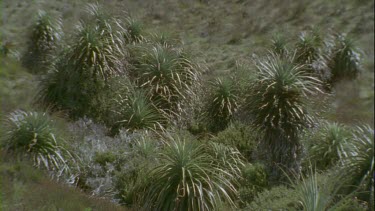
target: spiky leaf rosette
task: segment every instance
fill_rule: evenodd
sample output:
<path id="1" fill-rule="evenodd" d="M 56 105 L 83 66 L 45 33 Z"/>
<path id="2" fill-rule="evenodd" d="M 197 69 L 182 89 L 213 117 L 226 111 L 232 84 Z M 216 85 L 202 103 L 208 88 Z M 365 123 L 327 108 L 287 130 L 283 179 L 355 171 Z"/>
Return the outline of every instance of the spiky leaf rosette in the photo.
<path id="1" fill-rule="evenodd" d="M 128 43 L 137 43 L 141 42 L 145 39 L 143 33 L 143 26 L 141 22 L 135 19 L 129 17 L 126 19 L 125 30 L 125 35 L 124 33 L 125 38 Z"/>
<path id="2" fill-rule="evenodd" d="M 333 83 L 339 80 L 344 79 L 352 79 L 356 78 L 360 71 L 361 67 L 360 68 L 361 56 L 358 50 L 355 46 L 353 40 L 344 35 L 338 35 L 333 42 L 334 42 L 334 46 L 327 60 L 327 65 L 331 71 L 331 77 L 330 82 Z"/>
<path id="3" fill-rule="evenodd" d="M 73 64 L 74 70 L 78 72 L 87 72 L 91 74 L 93 78 L 106 80 L 111 77 L 123 74 L 125 69 L 125 57 L 126 51 L 124 47 L 124 41 L 118 32 L 112 30 L 112 26 L 106 21 L 104 30 L 101 26 L 82 23 L 78 26 L 78 33 L 76 37 L 76 42 L 72 45 L 72 50 L 68 57 L 69 62 Z"/>
<path id="4" fill-rule="evenodd" d="M 124 95 L 119 94 L 115 102 L 115 108 L 114 112 L 118 115 L 118 121 L 114 125 L 115 130 L 122 128 L 132 131 L 142 129 L 148 129 L 153 130 L 162 129 L 165 123 L 165 119 L 156 107 L 150 100 L 146 93 L 140 90 L 134 90 Z"/>
<path id="5" fill-rule="evenodd" d="M 225 129 L 230 122 L 232 118 L 238 107 L 238 101 L 237 90 L 233 81 L 228 79 L 218 78 L 211 82 L 210 83 L 210 95 L 209 99 L 207 103 L 206 113 L 206 117 L 212 130 L 215 131 L 219 131 Z"/>
<path id="6" fill-rule="evenodd" d="M 3 147 L 8 151 L 30 155 L 37 167 L 43 166 L 48 170 L 55 170 L 60 172 L 60 174 L 64 171 L 69 170 L 67 163 L 70 158 L 73 158 L 71 154 L 61 144 L 62 140 L 55 136 L 56 134 L 55 130 L 52 124 L 52 121 L 46 113 L 32 112 L 26 112 L 18 110 L 10 114 L 8 118 L 8 130 L 3 143 Z"/>
<path id="7" fill-rule="evenodd" d="M 303 71 L 303 66 L 295 65 L 292 57 L 281 57 L 275 54 L 271 54 L 257 64 L 258 73 L 258 77 L 252 86 L 250 94 L 247 98 L 246 107 L 253 121 L 253 125 L 264 132 L 264 138 L 263 143 L 269 151 L 268 155 L 270 156 L 272 161 L 278 163 L 288 166 L 295 164 L 296 158 L 299 152 L 300 146 L 298 137 L 300 130 L 308 126 L 313 121 L 308 113 L 306 105 L 307 96 L 321 90 L 318 89 L 320 81 Z"/>
<path id="8" fill-rule="evenodd" d="M 27 52 L 23 61 L 24 65 L 28 68 L 33 72 L 43 72 L 47 67 L 49 63 L 49 58 L 53 52 L 56 48 L 62 36 L 62 30 L 61 26 L 62 24 L 61 19 L 52 17 L 52 16 L 44 11 L 38 11 L 38 19 L 33 27 L 32 32 L 28 46 Z"/>
<path id="9" fill-rule="evenodd" d="M 271 40 L 271 48 L 274 53 L 280 55 L 286 55 L 288 54 L 288 50 L 287 46 L 288 42 L 285 36 L 282 34 L 276 33 L 278 34 L 273 35 L 272 39 Z"/>
<path id="10" fill-rule="evenodd" d="M 343 172 L 350 177 L 353 185 L 359 186 L 362 190 L 366 191 L 367 196 L 366 201 L 369 201 L 373 203 L 374 185 L 374 129 L 367 125 L 362 126 L 357 126 L 353 134 L 353 139 L 349 141 L 343 150 L 343 163 L 344 167 Z M 370 197 L 372 197 L 372 202 L 370 198 Z"/>
<path id="11" fill-rule="evenodd" d="M 310 33 L 304 32 L 303 31 L 300 35 L 298 40 L 296 44 L 296 62 L 300 64 L 310 64 L 310 65 L 315 61 L 320 58 L 320 47 L 322 47 L 323 43 L 323 41 L 319 34 L 311 32 Z"/>
<path id="12" fill-rule="evenodd" d="M 82 73 L 75 71 L 73 64 L 66 60 L 67 52 L 64 52 L 57 57 L 49 72 L 43 77 L 39 86 L 39 91 L 37 101 L 40 104 L 53 110 L 60 110 L 67 111 L 73 118 L 89 114 L 92 109 L 91 103 L 96 97 L 98 90 L 104 87 L 104 83 L 98 80 L 94 81 L 91 76 L 91 75 L 86 72 Z"/>
<path id="13" fill-rule="evenodd" d="M 217 165 L 215 158 L 210 155 L 207 148 L 203 145 L 201 145 L 194 141 L 190 141 L 183 138 L 174 137 L 169 141 L 165 143 L 165 147 L 158 157 L 161 163 L 151 170 L 150 175 L 150 184 L 147 186 L 145 194 L 143 196 L 145 209 L 162 210 L 212 210 L 216 208 L 220 200 L 227 202 L 234 206 L 234 197 L 237 192 L 232 180 L 227 178 L 235 178 L 231 170 L 227 166 Z"/>
<path id="14" fill-rule="evenodd" d="M 158 101 L 161 109 L 162 109 L 168 113 L 178 113 L 181 105 L 180 106 L 181 101 L 187 98 L 188 96 L 193 94 L 191 87 L 198 84 L 198 78 L 199 72 L 195 64 L 187 58 L 187 56 L 179 49 L 164 45 L 156 44 L 154 45 L 146 45 L 139 48 L 135 56 L 134 68 L 135 68 L 132 74 L 134 74 L 138 85 L 148 91 L 153 101 Z"/>
<path id="15" fill-rule="evenodd" d="M 332 167 L 337 164 L 341 157 L 341 152 L 342 148 L 347 142 L 351 137 L 349 129 L 343 125 L 336 123 L 323 122 L 319 131 L 313 131 L 313 136 L 311 140 L 307 144 L 308 157 L 309 161 L 316 166 L 316 168 L 324 170 L 328 168 Z"/>

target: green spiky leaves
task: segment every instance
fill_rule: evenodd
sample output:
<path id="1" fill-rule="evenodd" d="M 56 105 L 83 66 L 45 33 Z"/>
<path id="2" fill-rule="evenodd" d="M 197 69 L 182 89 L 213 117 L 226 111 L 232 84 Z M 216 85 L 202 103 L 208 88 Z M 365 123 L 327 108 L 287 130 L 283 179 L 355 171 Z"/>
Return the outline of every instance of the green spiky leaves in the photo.
<path id="1" fill-rule="evenodd" d="M 49 14 L 44 11 L 39 11 L 38 15 L 38 19 L 33 27 L 27 51 L 23 61 L 24 66 L 30 69 L 32 72 L 37 73 L 45 72 L 46 69 L 50 63 L 50 59 L 51 55 L 56 49 L 62 37 L 62 27 L 61 19 L 55 18 Z"/>
<path id="2" fill-rule="evenodd" d="M 118 116 L 119 120 L 114 124 L 116 129 L 123 128 L 132 131 L 139 129 L 149 129 L 151 130 L 162 129 L 166 119 L 163 116 L 153 103 L 150 100 L 148 96 L 144 92 L 140 90 L 135 90 L 137 91 L 132 91 L 125 96 L 119 95 L 116 100 L 116 108 L 118 108 L 114 111 Z"/>
<path id="3" fill-rule="evenodd" d="M 134 69 L 133 73 L 138 85 L 148 91 L 152 101 L 158 101 L 161 108 L 168 113 L 174 113 L 178 112 L 181 101 L 187 98 L 191 92 L 191 86 L 198 84 L 198 77 L 199 73 L 197 68 L 186 56 L 180 49 L 173 48 L 165 45 L 156 44 L 152 45 L 141 46 L 138 50 L 135 56 Z"/>
<path id="4" fill-rule="evenodd" d="M 259 71 L 257 80 L 252 87 L 252 90 L 247 100 L 248 111 L 249 111 L 253 119 L 254 124 L 258 127 L 264 129 L 280 129 L 287 133 L 293 131 L 292 128 L 303 128 L 310 120 L 305 107 L 305 102 L 307 95 L 319 91 L 319 80 L 306 74 L 306 72 L 302 71 L 303 66 L 293 64 L 293 59 L 289 58 L 284 59 L 272 54 L 264 60 L 259 62 L 257 66 Z"/>
<path id="5" fill-rule="evenodd" d="M 207 103 L 206 113 L 207 119 L 212 130 L 215 131 L 219 131 L 225 129 L 230 122 L 234 114 L 238 107 L 238 101 L 237 90 L 233 81 L 229 79 L 218 78 L 210 83 L 211 94 Z"/>
<path id="6" fill-rule="evenodd" d="M 5 136 L 3 146 L 6 150 L 24 154 L 29 154 L 33 160 L 35 165 L 39 167 L 43 166 L 48 170 L 56 170 L 61 172 L 65 170 L 69 170 L 67 163 L 70 158 L 73 158 L 71 154 L 60 144 L 62 140 L 57 137 L 50 118 L 46 113 L 15 111 L 8 116 L 8 132 Z"/>
<path id="7" fill-rule="evenodd" d="M 150 175 L 150 183 L 147 187 L 144 197 L 144 204 L 146 209 L 167 210 L 210 210 L 215 209 L 221 200 L 225 201 L 234 206 L 234 198 L 237 191 L 235 186 L 236 174 L 236 167 L 231 165 L 237 163 L 237 167 L 241 165 L 241 161 L 221 160 L 222 156 L 229 158 L 238 159 L 227 150 L 220 150 L 217 157 L 212 156 L 209 149 L 204 146 L 192 141 L 176 137 L 167 142 L 163 151 L 158 157 L 161 163 L 151 170 Z"/>

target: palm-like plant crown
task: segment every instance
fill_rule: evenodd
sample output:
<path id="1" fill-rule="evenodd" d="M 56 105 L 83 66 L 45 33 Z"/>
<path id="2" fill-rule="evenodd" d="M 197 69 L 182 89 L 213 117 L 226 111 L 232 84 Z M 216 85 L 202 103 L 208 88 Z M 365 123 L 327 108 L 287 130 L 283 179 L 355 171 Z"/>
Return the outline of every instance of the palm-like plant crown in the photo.
<path id="1" fill-rule="evenodd" d="M 352 135 L 354 135 L 353 140 L 350 141 L 344 149 L 343 152 L 344 160 L 343 158 L 344 170 L 345 174 L 352 178 L 354 185 L 358 185 L 370 194 L 374 194 L 374 167 L 375 163 L 374 158 L 374 129 L 367 125 L 362 126 L 358 126 Z"/>
<path id="2" fill-rule="evenodd" d="M 258 78 L 253 85 L 251 92 L 247 99 L 247 108 L 253 121 L 253 125 L 265 133 L 263 143 L 269 151 L 269 156 L 273 162 L 280 163 L 286 166 L 295 165 L 290 169 L 298 168 L 297 158 L 300 150 L 299 135 L 300 130 L 306 127 L 312 120 L 307 111 L 305 102 L 308 94 L 312 94 L 315 91 L 319 91 L 319 80 L 309 75 L 303 70 L 303 66 L 293 64 L 293 57 L 282 57 L 272 53 L 257 65 L 258 71 Z"/>
<path id="3" fill-rule="evenodd" d="M 358 49 L 355 48 L 353 40 L 344 35 L 339 35 L 336 39 L 330 56 L 328 60 L 327 64 L 331 71 L 331 83 L 335 82 L 341 79 L 353 79 L 359 74 L 360 70 L 360 66 L 361 56 Z"/>
<path id="4" fill-rule="evenodd" d="M 119 95 L 116 100 L 116 108 L 115 112 L 120 120 L 115 123 L 115 127 L 118 128 L 124 127 L 124 128 L 132 131 L 139 129 L 149 129 L 153 130 L 158 129 L 162 129 L 165 122 L 165 120 L 162 115 L 152 102 L 150 101 L 148 96 L 144 92 L 140 90 L 130 91 L 126 96 Z"/>
<path id="5" fill-rule="evenodd" d="M 211 95 L 208 102 L 207 111 L 207 117 L 209 121 L 212 126 L 216 126 L 215 128 L 220 130 L 225 128 L 228 124 L 232 118 L 234 113 L 238 107 L 238 102 L 237 91 L 235 85 L 232 80 L 218 78 L 214 80 L 214 81 L 210 83 L 211 87 Z"/>
<path id="6" fill-rule="evenodd" d="M 257 80 L 253 86 L 250 96 L 248 98 L 248 107 L 253 119 L 255 125 L 263 129 L 280 129 L 287 133 L 292 131 L 296 128 L 304 128 L 310 119 L 305 107 L 305 100 L 308 94 L 312 94 L 316 91 L 319 91 L 319 80 L 302 71 L 303 66 L 293 64 L 293 60 L 291 57 L 284 59 L 271 53 L 265 60 L 260 62 L 257 66 L 259 72 Z"/>
<path id="7" fill-rule="evenodd" d="M 334 165 L 340 160 L 341 155 L 341 151 L 344 145 L 346 144 L 350 137 L 350 131 L 343 125 L 336 123 L 329 123 L 327 122 L 322 125 L 321 131 L 314 135 L 312 140 L 308 143 L 309 147 L 308 148 L 309 158 L 311 162 L 315 162 L 316 167 L 320 169 L 325 169 Z"/>
<path id="8" fill-rule="evenodd" d="M 112 30 L 110 23 L 106 22 L 104 24 L 104 29 L 99 25 L 93 25 L 82 23 L 78 26 L 77 42 L 72 47 L 72 51 L 68 60 L 74 65 L 74 70 L 82 73 L 88 73 L 96 78 L 101 78 L 105 80 L 112 76 L 121 75 L 124 71 L 125 66 L 124 61 L 125 53 L 124 42 L 119 34 Z"/>
<path id="9" fill-rule="evenodd" d="M 160 154 L 159 159 L 161 163 L 150 172 L 150 176 L 152 183 L 148 186 L 144 197 L 146 201 L 146 209 L 165 210 L 213 210 L 217 205 L 219 200 L 224 200 L 234 205 L 233 201 L 236 190 L 233 181 L 236 177 L 235 173 L 221 162 L 212 157 L 207 148 L 203 145 L 183 139 L 176 138 L 166 143 L 165 150 Z"/>
<path id="10" fill-rule="evenodd" d="M 33 70 L 45 68 L 48 62 L 48 57 L 57 46 L 59 41 L 60 41 L 62 36 L 61 19 L 54 18 L 44 11 L 38 11 L 38 17 L 37 21 L 33 27 L 33 28 L 27 54 L 24 63 L 24 65 Z"/>
<path id="11" fill-rule="evenodd" d="M 55 136 L 55 131 L 52 125 L 52 121 L 46 113 L 15 111 L 8 116 L 8 126 L 9 132 L 6 134 L 3 146 L 6 150 L 29 154 L 32 158 L 36 166 L 40 166 L 42 165 L 49 170 L 60 170 L 58 171 L 68 170 L 67 161 L 68 160 L 66 156 L 72 157 L 70 153 L 57 142 L 62 141 Z"/>
<path id="12" fill-rule="evenodd" d="M 153 46 L 143 47 L 140 51 L 139 55 L 136 55 L 136 61 L 134 73 L 138 82 L 139 86 L 144 88 L 149 91 L 151 98 L 160 102 L 161 108 L 174 112 L 177 110 L 180 101 L 186 98 L 189 94 L 191 90 L 190 88 L 198 79 L 198 71 L 194 64 L 188 59 L 186 57 L 182 51 L 171 47 L 171 46 L 157 44 Z"/>
<path id="13" fill-rule="evenodd" d="M 296 53 L 296 61 L 300 64 L 312 64 L 312 62 L 318 59 L 320 55 L 319 49 L 322 45 L 323 43 L 321 37 L 316 33 L 310 33 L 302 32 L 300 36 L 296 45 L 297 52 Z"/>

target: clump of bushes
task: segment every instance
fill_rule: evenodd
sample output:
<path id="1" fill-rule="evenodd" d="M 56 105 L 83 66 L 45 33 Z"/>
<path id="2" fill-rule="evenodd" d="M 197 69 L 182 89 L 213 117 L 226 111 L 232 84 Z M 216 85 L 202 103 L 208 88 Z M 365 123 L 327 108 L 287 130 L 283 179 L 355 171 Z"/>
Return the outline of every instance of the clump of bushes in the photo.
<path id="1" fill-rule="evenodd" d="M 246 210 L 301 210 L 302 208 L 300 204 L 298 202 L 298 193 L 293 189 L 283 185 L 279 186 L 277 186 L 272 188 L 268 190 L 265 190 L 258 194 L 255 198 L 245 209 Z"/>
<path id="2" fill-rule="evenodd" d="M 257 133 L 248 126 L 240 123 L 238 122 L 234 122 L 226 129 L 220 132 L 214 137 L 211 140 L 211 141 L 223 144 L 229 146 L 237 148 L 241 153 L 248 161 L 252 161 L 256 156 L 254 152 L 255 152 L 258 144 L 257 135 Z"/>
<path id="3" fill-rule="evenodd" d="M 256 164 L 247 164 L 242 170 L 242 178 L 240 181 L 241 186 L 239 189 L 239 195 L 241 202 L 244 206 L 252 202 L 257 195 L 268 187 L 268 177 L 266 171 L 266 170 L 263 165 L 259 163 L 254 163 Z"/>

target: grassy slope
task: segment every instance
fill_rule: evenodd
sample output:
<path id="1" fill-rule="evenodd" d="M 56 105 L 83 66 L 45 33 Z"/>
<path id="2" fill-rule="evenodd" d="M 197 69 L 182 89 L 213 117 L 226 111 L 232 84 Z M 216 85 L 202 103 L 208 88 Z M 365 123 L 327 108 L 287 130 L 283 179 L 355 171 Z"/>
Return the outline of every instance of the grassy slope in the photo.
<path id="1" fill-rule="evenodd" d="M 357 81 L 339 84 L 329 103 L 332 108 L 327 116 L 331 119 L 350 124 L 364 122 L 374 125 L 373 113 L 374 107 L 374 11 L 374 2 L 366 0 L 334 0 L 330 1 L 318 0 L 313 1 L 303 0 L 298 1 L 288 0 L 284 1 L 274 0 L 265 1 L 261 0 L 212 0 L 208 1 L 188 0 L 142 0 L 115 0 L 107 1 L 102 0 L 107 8 L 115 15 L 121 16 L 125 11 L 142 20 L 149 31 L 160 31 L 170 33 L 175 37 L 180 38 L 193 55 L 206 64 L 208 68 L 207 78 L 224 74 L 234 69 L 236 61 L 243 62 L 248 62 L 252 54 L 264 52 L 272 34 L 278 31 L 289 36 L 291 41 L 298 36 L 298 33 L 313 26 L 318 26 L 324 33 L 333 32 L 344 32 L 353 36 L 364 53 L 364 72 Z M 26 37 L 37 10 L 42 9 L 61 15 L 64 21 L 65 31 L 67 35 L 74 29 L 74 21 L 79 19 L 83 6 L 88 0 L 81 1 L 67 0 L 36 0 L 32 1 L 12 0 L 0 0 L 1 20 L 0 31 L 2 40 L 9 40 L 13 42 L 15 50 L 22 52 L 26 43 Z M 37 80 L 15 61 L 0 59 L 0 84 L 1 118 L 10 111 L 19 108 L 30 108 L 36 89 Z M 28 176 L 22 182 L 22 175 L 16 180 L 11 180 L 8 169 L 17 165 L 7 162 L 1 161 L 1 181 L 10 181 L 6 187 L 0 184 L 4 209 L 17 197 L 21 197 L 25 203 L 31 201 L 37 201 L 44 189 L 53 190 L 57 195 L 48 195 L 52 198 L 65 198 L 77 202 L 80 211 L 94 202 L 79 194 L 50 182 L 32 182 Z M 35 171 L 21 168 L 19 174 L 28 175 L 27 171 Z M 65 200 L 55 202 L 65 204 Z M 32 195 L 28 194 L 31 190 L 35 190 Z"/>

